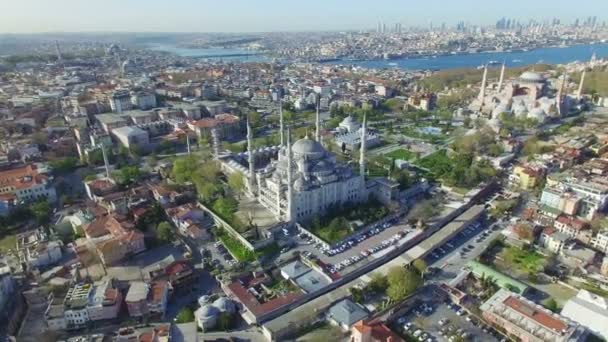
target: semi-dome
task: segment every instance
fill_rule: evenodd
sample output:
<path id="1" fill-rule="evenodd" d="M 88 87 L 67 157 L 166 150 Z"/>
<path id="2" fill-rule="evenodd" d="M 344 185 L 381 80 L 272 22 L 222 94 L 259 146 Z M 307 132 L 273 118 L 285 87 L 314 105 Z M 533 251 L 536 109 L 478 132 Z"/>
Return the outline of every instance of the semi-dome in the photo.
<path id="1" fill-rule="evenodd" d="M 305 156 L 314 158 L 323 156 L 326 152 L 323 146 L 318 142 L 307 137 L 304 138 L 297 141 L 293 144 L 292 149 L 293 153 L 297 156 Z"/>
<path id="2" fill-rule="evenodd" d="M 543 82 L 545 81 L 544 75 L 543 77 L 540 73 L 529 71 L 525 71 L 527 72 L 522 73 L 520 77 L 520 80 L 528 82 L 532 82 L 536 83 Z"/>
<path id="3" fill-rule="evenodd" d="M 213 305 L 204 305 L 198 310 L 198 314 L 200 318 L 214 317 L 220 314 L 220 310 L 216 307 Z"/>
<path id="4" fill-rule="evenodd" d="M 219 309 L 220 311 L 233 313 L 235 310 L 235 306 L 233 302 L 225 297 L 221 297 L 214 301 L 213 306 Z"/>

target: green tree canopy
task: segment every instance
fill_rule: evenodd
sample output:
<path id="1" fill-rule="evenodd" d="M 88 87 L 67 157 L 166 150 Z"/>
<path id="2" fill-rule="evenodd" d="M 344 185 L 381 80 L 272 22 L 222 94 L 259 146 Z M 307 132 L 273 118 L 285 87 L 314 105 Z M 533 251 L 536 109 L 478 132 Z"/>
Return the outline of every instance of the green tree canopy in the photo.
<path id="1" fill-rule="evenodd" d="M 399 301 L 405 298 L 416 290 L 422 283 L 420 276 L 413 270 L 399 266 L 395 266 L 390 268 L 387 274 L 388 285 L 387 294 L 393 301 Z"/>
<path id="2" fill-rule="evenodd" d="M 163 242 L 167 243 L 173 241 L 175 237 L 175 234 L 171 226 L 168 222 L 164 221 L 158 224 L 156 228 L 156 235 L 157 239 Z"/>

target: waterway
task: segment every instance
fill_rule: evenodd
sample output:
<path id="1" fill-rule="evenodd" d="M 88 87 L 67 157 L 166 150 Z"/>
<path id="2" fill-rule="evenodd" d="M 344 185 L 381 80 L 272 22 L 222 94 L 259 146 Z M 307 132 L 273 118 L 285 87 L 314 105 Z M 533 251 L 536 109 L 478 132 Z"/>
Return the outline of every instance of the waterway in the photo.
<path id="1" fill-rule="evenodd" d="M 377 69 L 386 68 L 398 68 L 412 70 L 421 70 L 425 69 L 438 70 L 460 68 L 469 68 L 476 67 L 491 61 L 504 62 L 511 67 L 523 66 L 538 63 L 559 64 L 577 61 L 588 61 L 594 53 L 600 58 L 608 55 L 608 43 L 577 45 L 566 47 L 555 47 L 535 49 L 530 51 L 478 53 L 474 54 L 448 55 L 398 59 L 390 60 L 367 60 L 353 61 L 343 60 L 324 62 L 328 64 L 345 64 Z M 245 62 L 252 62 L 269 61 L 268 57 L 257 54 L 253 51 L 241 49 L 224 49 L 220 48 L 208 49 L 196 49 L 182 48 L 167 44 L 156 44 L 148 47 L 152 50 L 169 52 L 184 57 L 193 57 L 211 60 L 217 60 Z"/>
<path id="2" fill-rule="evenodd" d="M 184 48 L 169 44 L 151 44 L 147 46 L 149 50 L 168 52 L 183 57 L 189 57 L 205 59 L 219 61 L 217 60 L 241 62 L 253 62 L 268 61 L 268 58 L 254 51 L 242 49 L 228 48 Z"/>

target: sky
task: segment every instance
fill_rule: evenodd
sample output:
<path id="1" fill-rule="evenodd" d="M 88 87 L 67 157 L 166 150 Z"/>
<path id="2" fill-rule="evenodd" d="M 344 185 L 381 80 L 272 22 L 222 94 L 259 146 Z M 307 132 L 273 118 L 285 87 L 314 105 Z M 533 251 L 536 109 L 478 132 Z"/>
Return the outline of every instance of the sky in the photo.
<path id="1" fill-rule="evenodd" d="M 375 28 L 378 21 L 382 20 L 390 27 L 399 21 L 404 26 L 427 26 L 432 22 L 435 26 L 445 22 L 450 26 L 460 20 L 474 24 L 491 24 L 503 16 L 524 20 L 533 19 L 541 20 L 556 17 L 561 18 L 563 22 L 572 22 L 576 17 L 599 16 L 600 21 L 608 20 L 608 0 L 415 0 L 307 0 L 303 1 L 281 0 L 79 0 L 0 0 L 0 33 L 77 32 L 248 32 L 354 30 Z"/>

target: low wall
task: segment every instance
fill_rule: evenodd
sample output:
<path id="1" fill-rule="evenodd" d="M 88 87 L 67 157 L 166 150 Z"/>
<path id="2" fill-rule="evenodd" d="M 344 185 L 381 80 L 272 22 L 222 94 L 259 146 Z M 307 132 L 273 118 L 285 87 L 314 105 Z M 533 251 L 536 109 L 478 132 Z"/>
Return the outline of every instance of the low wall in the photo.
<path id="1" fill-rule="evenodd" d="M 254 251 L 255 247 L 246 239 L 229 224 L 227 222 L 217 215 L 211 210 L 204 205 L 199 202 L 197 206 L 207 213 L 212 217 L 214 221 L 216 226 L 225 230 L 232 236 L 237 239 L 249 250 Z"/>

